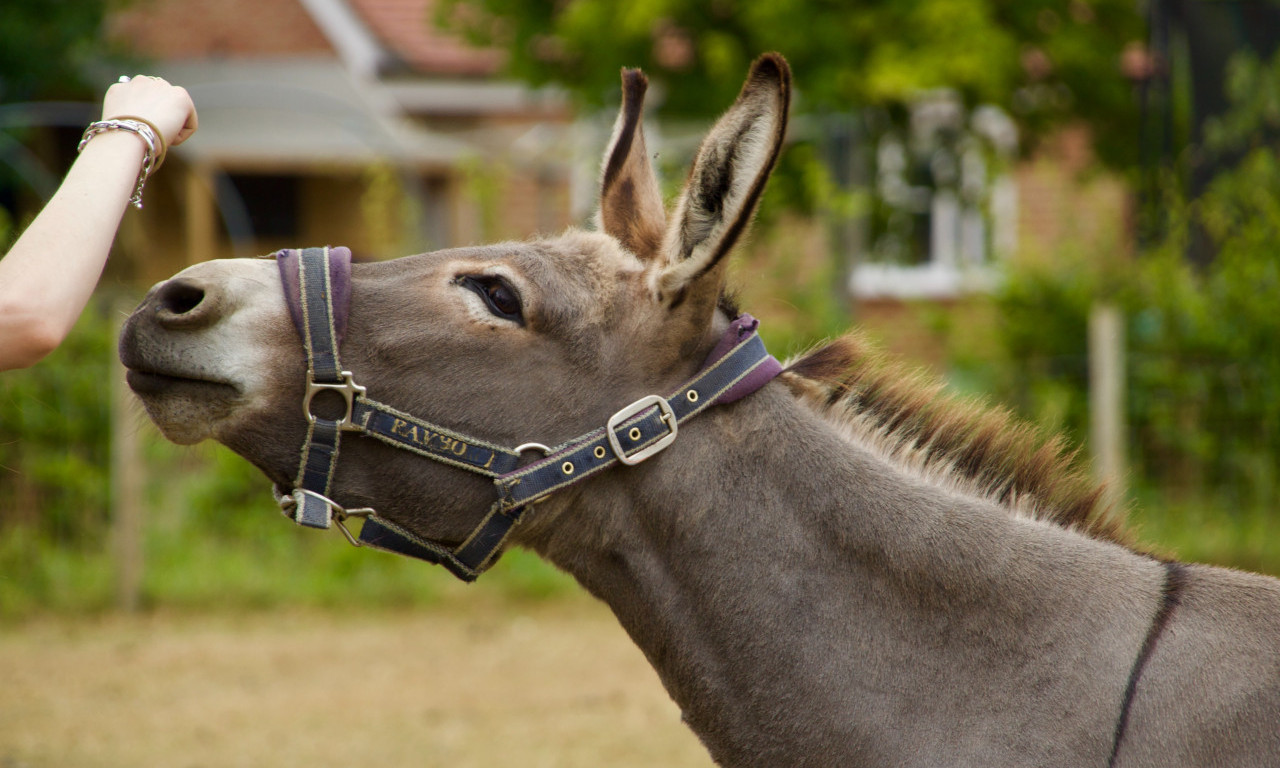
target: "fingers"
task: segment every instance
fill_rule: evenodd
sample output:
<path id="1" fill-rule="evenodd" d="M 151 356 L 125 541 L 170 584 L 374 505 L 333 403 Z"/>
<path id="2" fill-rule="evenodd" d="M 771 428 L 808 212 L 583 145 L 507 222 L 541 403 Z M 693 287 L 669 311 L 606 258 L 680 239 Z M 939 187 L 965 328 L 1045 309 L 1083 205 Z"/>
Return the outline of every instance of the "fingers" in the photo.
<path id="1" fill-rule="evenodd" d="M 181 128 L 171 142 L 171 146 L 180 144 L 196 132 L 198 125 L 198 116 L 194 104 L 185 88 L 176 87 L 189 106 L 186 120 Z"/>
<path id="2" fill-rule="evenodd" d="M 194 105 L 188 93 L 184 88 L 170 84 L 162 78 L 151 76 L 137 76 L 127 80 L 123 78 L 108 88 L 103 100 L 103 119 L 109 119 L 118 115 L 134 115 L 150 121 L 162 132 L 164 140 L 169 147 L 180 144 L 194 133 L 198 123 Z"/>

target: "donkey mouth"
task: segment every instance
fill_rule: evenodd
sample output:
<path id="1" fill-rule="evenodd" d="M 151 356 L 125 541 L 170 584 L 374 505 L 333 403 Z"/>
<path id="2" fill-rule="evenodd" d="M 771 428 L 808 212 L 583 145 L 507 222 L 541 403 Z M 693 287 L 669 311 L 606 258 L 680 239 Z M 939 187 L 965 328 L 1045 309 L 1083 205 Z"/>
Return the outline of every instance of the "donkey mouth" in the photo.
<path id="1" fill-rule="evenodd" d="M 144 407 L 153 422 L 167 438 L 178 444 L 190 445 L 215 436 L 215 427 L 231 418 L 241 400 L 241 389 L 233 384 L 183 373 L 164 372 L 148 367 L 127 366 L 126 381 Z"/>
<path id="2" fill-rule="evenodd" d="M 212 366 L 189 360 L 189 355 L 171 352 L 165 345 L 157 343 L 144 333 L 139 333 L 132 317 L 121 336 L 118 350 L 121 361 L 126 369 L 126 381 L 133 392 L 142 398 L 189 394 L 199 397 L 211 396 L 221 399 L 240 394 L 241 388 L 227 378 L 209 370 Z"/>
<path id="3" fill-rule="evenodd" d="M 213 390 L 224 396 L 239 394 L 239 388 L 229 383 L 210 379 L 165 373 L 137 368 L 127 370 L 126 380 L 131 390 L 140 397 L 166 395 L 189 389 L 198 389 Z"/>

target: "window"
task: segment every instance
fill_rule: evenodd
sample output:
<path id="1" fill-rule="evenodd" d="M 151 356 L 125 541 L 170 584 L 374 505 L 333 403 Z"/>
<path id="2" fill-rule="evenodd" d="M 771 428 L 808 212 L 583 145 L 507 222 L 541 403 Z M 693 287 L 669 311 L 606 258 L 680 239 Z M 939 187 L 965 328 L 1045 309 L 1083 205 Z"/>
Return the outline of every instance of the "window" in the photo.
<path id="1" fill-rule="evenodd" d="M 995 107 L 981 107 L 967 114 L 957 95 L 942 89 L 923 96 L 910 109 L 907 129 L 888 128 L 873 142 L 875 171 L 867 248 L 850 276 L 850 290 L 858 297 L 941 298 L 988 287 L 993 279 L 992 265 L 999 255 L 1012 249 L 1016 220 L 1016 193 L 1011 179 L 1000 171 L 1016 150 L 1017 130 L 1008 116 Z"/>
<path id="2" fill-rule="evenodd" d="M 225 212 L 237 211 L 240 220 L 251 228 L 251 232 L 236 235 L 248 234 L 251 239 L 295 239 L 301 236 L 300 216 L 301 212 L 301 180 L 298 176 L 233 173 L 226 176 L 227 183 L 219 187 L 219 204 Z"/>

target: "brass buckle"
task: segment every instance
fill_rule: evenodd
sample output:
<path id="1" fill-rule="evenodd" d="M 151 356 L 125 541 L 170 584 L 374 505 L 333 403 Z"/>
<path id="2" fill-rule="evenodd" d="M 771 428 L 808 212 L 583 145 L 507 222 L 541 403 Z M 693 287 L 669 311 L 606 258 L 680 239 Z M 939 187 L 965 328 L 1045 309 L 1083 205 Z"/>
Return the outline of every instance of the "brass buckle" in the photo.
<path id="1" fill-rule="evenodd" d="M 668 447 L 676 438 L 678 431 L 678 421 L 672 408 L 665 398 L 657 395 L 651 395 L 642 398 L 618 411 L 608 420 L 606 428 L 607 438 L 614 453 L 621 462 L 627 465 L 636 465 Z M 630 455 L 625 452 L 615 431 L 617 426 L 654 405 L 660 409 L 660 416 L 670 431 L 655 442 Z"/>
<path id="2" fill-rule="evenodd" d="M 344 380 L 340 383 L 324 383 L 316 382 L 309 371 L 307 390 L 304 400 L 304 412 L 309 422 L 314 424 L 318 418 L 310 411 L 312 400 L 319 392 L 332 391 L 342 396 L 346 404 L 346 411 L 342 419 L 338 421 L 338 429 L 346 431 L 359 430 L 360 426 L 354 423 L 353 418 L 355 398 L 366 393 L 367 389 L 354 383 L 352 371 L 342 371 L 340 375 Z"/>

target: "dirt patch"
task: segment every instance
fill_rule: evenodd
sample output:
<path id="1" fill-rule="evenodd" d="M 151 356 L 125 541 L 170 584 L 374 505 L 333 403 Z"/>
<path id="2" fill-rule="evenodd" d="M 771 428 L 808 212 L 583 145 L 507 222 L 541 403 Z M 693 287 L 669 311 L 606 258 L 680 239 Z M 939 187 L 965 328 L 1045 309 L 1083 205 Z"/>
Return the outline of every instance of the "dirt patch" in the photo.
<path id="1" fill-rule="evenodd" d="M 236 616 L 151 616 L 89 620 L 48 620 L 0 630 L 0 765 L 6 768 L 168 766 L 173 768 L 306 765 L 315 768 L 352 765 L 485 767 L 663 766 L 704 768 L 713 765 L 642 656 L 602 606 L 571 601 L 567 605 L 344 616 L 315 613 L 277 613 Z"/>

